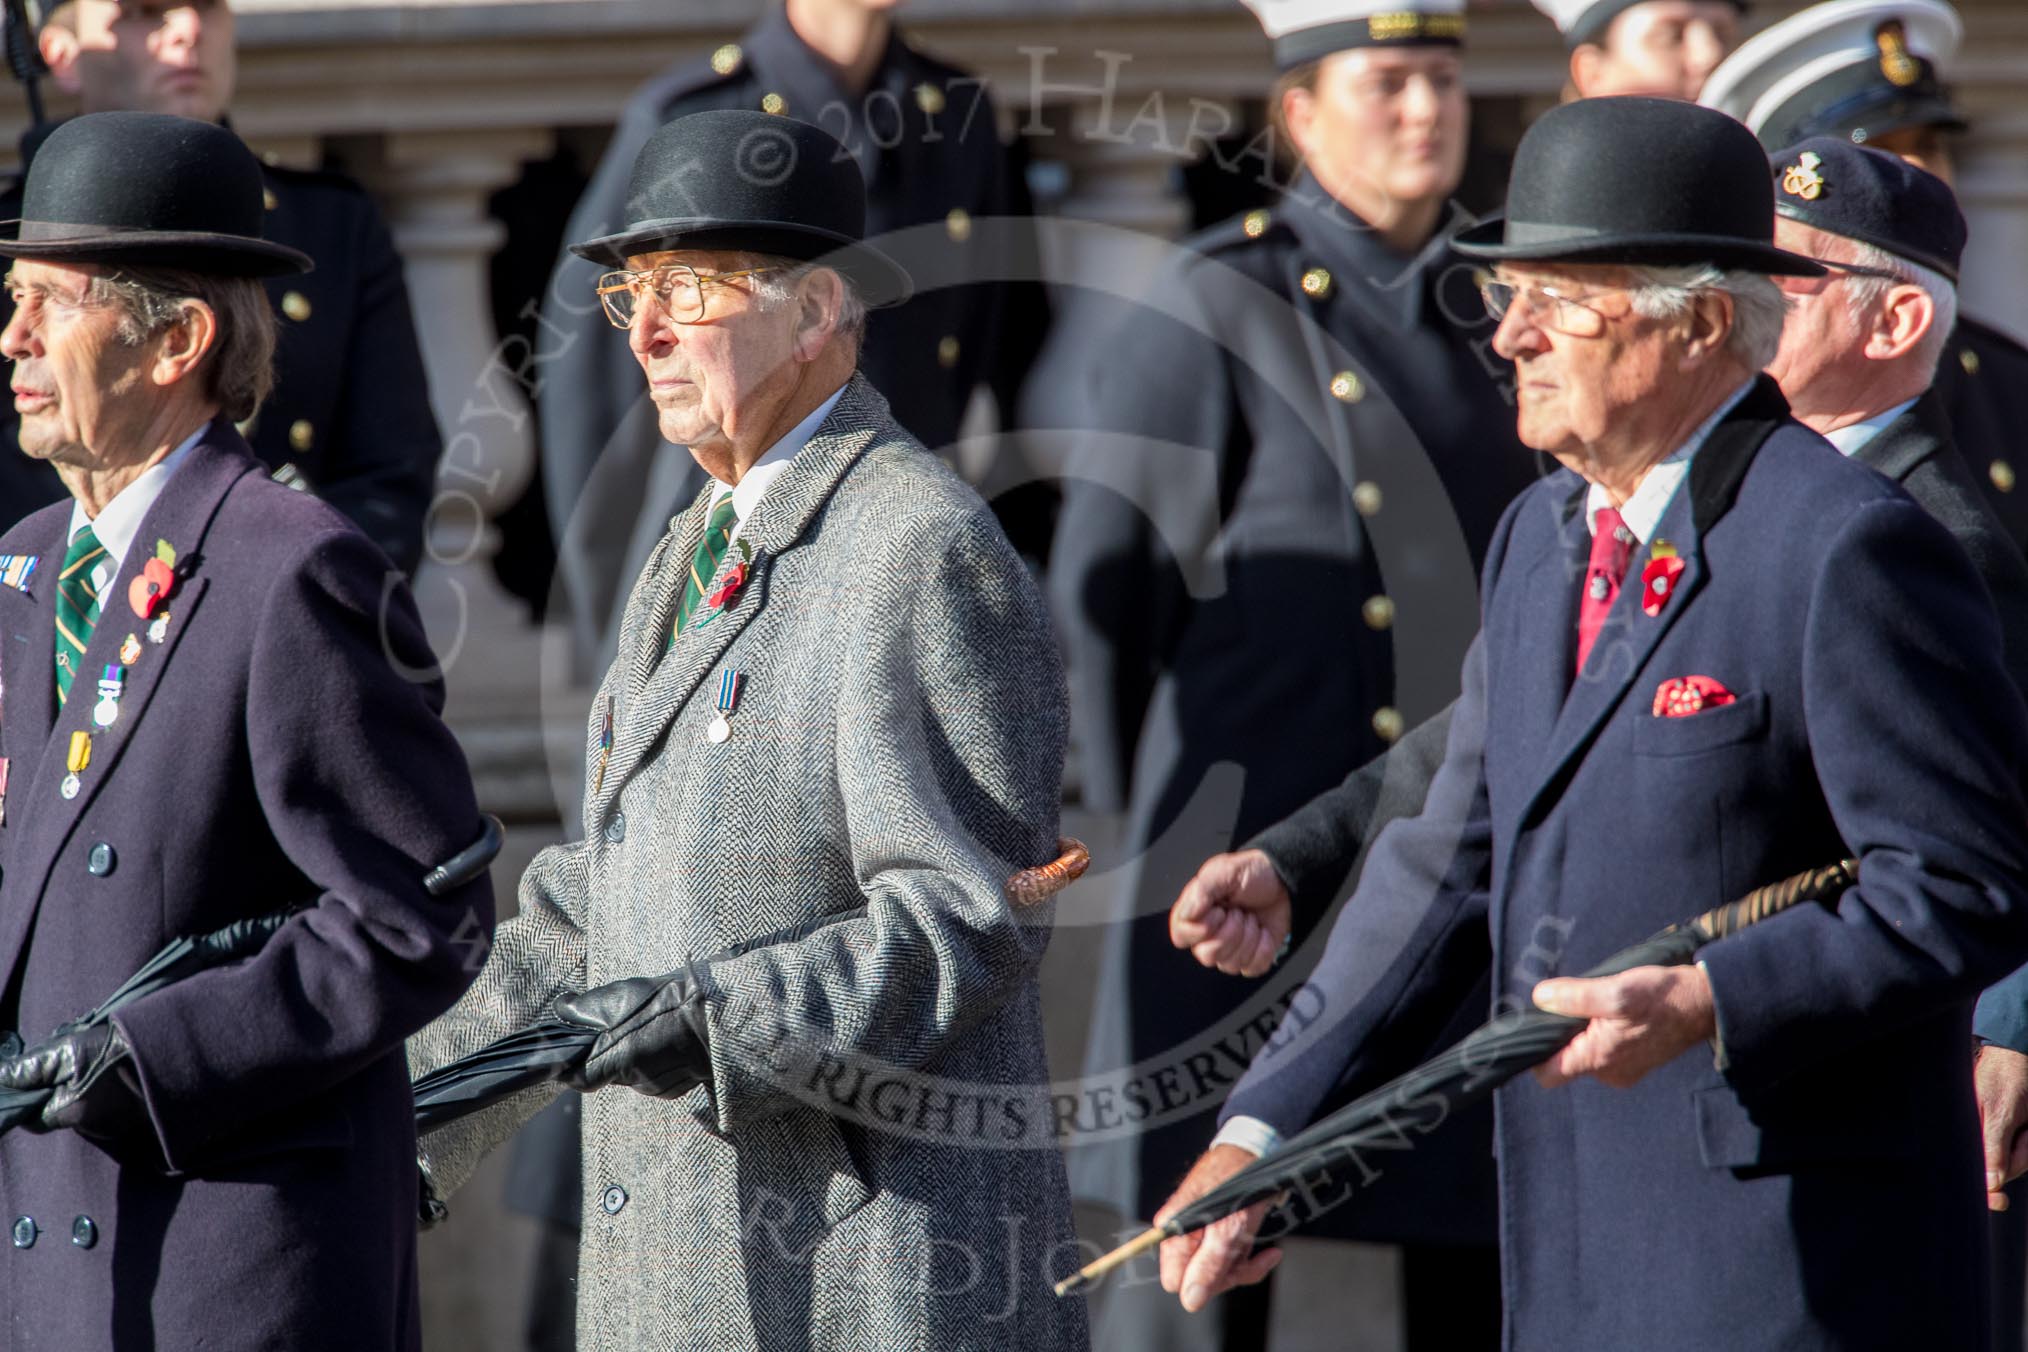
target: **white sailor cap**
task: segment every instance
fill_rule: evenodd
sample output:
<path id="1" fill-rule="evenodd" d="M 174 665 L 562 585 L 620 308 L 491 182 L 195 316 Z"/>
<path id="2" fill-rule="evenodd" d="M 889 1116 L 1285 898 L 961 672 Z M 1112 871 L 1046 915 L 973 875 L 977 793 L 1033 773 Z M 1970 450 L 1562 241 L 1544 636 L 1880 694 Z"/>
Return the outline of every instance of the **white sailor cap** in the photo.
<path id="1" fill-rule="evenodd" d="M 1243 0 L 1259 21 L 1273 45 L 1276 66 L 1283 71 L 1349 48 L 1374 46 L 1458 45 L 1465 31 L 1464 0 Z"/>
<path id="2" fill-rule="evenodd" d="M 1699 101 L 1742 120 L 1772 151 L 1818 135 L 1840 136 L 1859 143 L 1886 132 L 1913 126 L 1964 127 L 1935 71 L 1955 54 L 1963 33 L 1959 16 L 1944 0 L 1829 0 L 1773 25 L 1738 48 L 1715 69 L 1704 87 Z"/>
<path id="3" fill-rule="evenodd" d="M 1530 0 L 1534 6 L 1554 23 L 1570 48 L 1589 43 L 1601 42 L 1607 27 L 1617 16 L 1645 0 Z M 1737 8 L 1744 12 L 1748 0 L 1728 0 Z"/>

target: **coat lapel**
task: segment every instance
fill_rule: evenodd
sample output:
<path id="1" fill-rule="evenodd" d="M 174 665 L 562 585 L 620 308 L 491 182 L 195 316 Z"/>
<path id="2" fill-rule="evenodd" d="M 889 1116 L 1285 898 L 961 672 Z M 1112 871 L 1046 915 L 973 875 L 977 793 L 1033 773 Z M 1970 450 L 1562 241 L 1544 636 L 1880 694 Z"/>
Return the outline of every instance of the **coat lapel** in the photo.
<path id="1" fill-rule="evenodd" d="M 1554 505 L 1554 529 L 1539 536 L 1540 547 L 1532 562 L 1516 558 L 1507 567 L 1520 567 L 1521 594 L 1530 604 L 1503 628 L 1501 650 L 1513 655 L 1502 667 L 1514 687 L 1514 699 L 1500 701 L 1501 735 L 1515 747 L 1519 764 L 1536 764 L 1545 752 L 1571 684 L 1580 587 L 1589 553 L 1589 539 L 1582 512 L 1586 489 L 1583 481 L 1571 474 L 1573 487 L 1567 499 Z"/>
<path id="2" fill-rule="evenodd" d="M 1523 807 L 1521 820 L 1526 821 L 1543 796 L 1554 793 L 1646 667 L 1655 648 L 1696 598 L 1708 575 L 1703 538 L 1735 501 L 1739 486 L 1762 444 L 1788 417 L 1787 404 L 1772 381 L 1763 375 L 1729 415 L 1715 427 L 1693 460 L 1685 487 L 1669 505 L 1648 546 L 1634 556 L 1624 583 L 1584 669 L 1572 683 L 1558 713 L 1535 785 Z M 1642 572 L 1652 559 L 1655 540 L 1668 540 L 1686 564 L 1665 605 L 1652 617 L 1642 610 Z M 1571 618 L 1565 629 L 1575 629 L 1575 601 L 1570 601 Z"/>
<path id="3" fill-rule="evenodd" d="M 14 791 L 23 790 L 52 732 L 56 707 L 53 664 L 55 640 L 54 587 L 65 551 L 68 516 L 66 511 L 51 513 L 51 526 L 35 542 L 40 563 L 27 592 L 0 587 L 0 729 L 6 729 L 5 745 L 13 765 Z"/>
<path id="4" fill-rule="evenodd" d="M 629 698 L 616 720 L 614 747 L 594 809 L 614 799 L 731 644 L 766 606 L 773 566 L 780 555 L 795 546 L 852 464 L 890 422 L 885 403 L 862 376 L 855 375 L 830 415 L 774 482 L 741 526 L 739 538 L 753 550 L 749 577 L 728 609 L 700 624 L 701 610 L 669 649 L 664 650 L 681 589 L 680 559 L 687 559 L 701 530 L 708 490 L 691 508 L 681 529 L 671 534 L 690 543 L 676 563 L 667 551 L 659 559 L 662 578 L 645 631 L 634 636 Z M 743 554 L 735 544 L 712 580 L 713 589 Z"/>
<path id="5" fill-rule="evenodd" d="M 43 895 L 47 876 L 73 829 L 112 774 L 162 679 L 207 585 L 201 573 L 204 539 L 230 487 L 258 467 L 228 424 L 219 421 L 192 451 L 142 520 L 117 577 L 107 593 L 69 700 L 57 714 L 32 776 L 12 782 L 9 808 L 23 811 L 23 836 L 10 873 L 9 904 L 0 911 L 0 969 L 11 981 Z M 158 539 L 177 548 L 177 584 L 165 608 L 170 618 L 161 644 L 142 640 L 140 658 L 127 672 L 114 726 L 100 729 L 93 722 L 99 676 L 105 665 L 118 663 L 119 650 L 129 634 L 143 635 L 146 625 L 127 600 L 130 584 L 153 556 Z M 82 731 L 92 735 L 91 756 L 75 798 L 63 798 L 57 789 L 66 774 L 71 734 Z M 53 603 L 43 603 L 50 616 L 45 630 L 53 663 L 54 641 Z M 48 706 L 55 708 L 53 676 L 47 676 Z"/>

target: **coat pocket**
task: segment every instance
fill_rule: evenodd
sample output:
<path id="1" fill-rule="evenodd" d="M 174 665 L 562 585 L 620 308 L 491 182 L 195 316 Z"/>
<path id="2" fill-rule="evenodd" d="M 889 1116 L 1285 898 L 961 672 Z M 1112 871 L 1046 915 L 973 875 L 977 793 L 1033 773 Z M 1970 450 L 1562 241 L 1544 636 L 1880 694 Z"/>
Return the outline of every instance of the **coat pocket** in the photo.
<path id="1" fill-rule="evenodd" d="M 1733 702 L 1683 717 L 1646 716 L 1634 719 L 1632 749 L 1637 755 L 1660 756 L 1690 755 L 1761 737 L 1768 727 L 1768 698 L 1764 692 L 1754 691 L 1740 696 Z"/>
<path id="2" fill-rule="evenodd" d="M 1763 1110 L 1750 1110 L 1728 1085 L 1693 1091 L 1691 1099 L 1701 1157 L 1706 1167 L 1778 1173 L 1806 1165 L 1906 1159 L 1917 1154 L 1919 1138 L 1907 1122 L 1890 1115 L 1852 1111 L 1847 1103 L 1828 1109 L 1815 1109 L 1798 1101 Z"/>

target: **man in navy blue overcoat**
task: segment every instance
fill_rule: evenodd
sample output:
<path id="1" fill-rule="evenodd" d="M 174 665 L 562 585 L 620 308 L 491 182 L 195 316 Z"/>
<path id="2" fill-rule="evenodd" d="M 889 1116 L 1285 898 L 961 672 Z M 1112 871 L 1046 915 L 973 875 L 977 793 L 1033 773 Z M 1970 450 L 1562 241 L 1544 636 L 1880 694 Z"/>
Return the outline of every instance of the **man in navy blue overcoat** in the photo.
<path id="1" fill-rule="evenodd" d="M 2028 952 L 2028 814 L 2020 788 L 2028 728 L 1984 588 L 1950 533 L 1897 488 L 1795 423 L 1773 382 L 1755 376 L 1779 339 L 1782 304 L 1765 274 L 1811 273 L 1815 265 L 1771 247 L 1772 189 L 1755 142 L 1733 121 L 1679 104 L 1632 98 L 1573 104 L 1547 114 L 1521 142 L 1507 218 L 1459 244 L 1498 267 L 1486 294 L 1521 383 L 1521 439 L 1567 466 L 1523 496 L 1503 520 L 1485 564 L 1483 622 L 1427 809 L 1382 833 L 1312 982 L 1317 1016 L 1257 1060 L 1223 1113 L 1269 1145 L 1332 1109 L 1367 1064 L 1420 1035 L 1490 970 L 1496 1009 L 1538 1004 L 1593 1021 L 1537 1074 L 1499 1092 L 1497 1118 L 1508 1348 L 1749 1349 L 1976 1345 L 1985 1321 L 1981 1176 L 1969 1070 L 1971 1000 Z M 1797 909 L 1704 948 L 1694 968 L 1642 968 L 1599 982 L 1567 979 L 1652 932 L 1774 880 L 1845 856 L 1860 860 L 1860 882 L 1833 906 Z M 1192 1308 L 1273 1266 L 1273 1250 L 1249 1257 L 1257 1210 L 1164 1245 L 1162 1280 Z M 1253 1157 L 1228 1137 L 1202 1158 L 1176 1199 L 1197 1195 Z M 1354 1197 L 1363 1179 L 1349 1168 L 1318 1196 Z"/>
<path id="2" fill-rule="evenodd" d="M 0 241 L 15 309 L 2 337 L 27 451 L 55 462 L 73 496 L 0 536 L 0 1023 L 20 1035 L 0 1064 L 0 1089 L 52 1091 L 38 1117 L 0 1138 L 0 1349 L 17 1352 L 158 1348 L 419 1349 L 415 1256 L 419 1187 L 403 1039 L 451 1004 L 481 966 L 493 919 L 484 879 L 432 897 L 423 876 L 481 834 L 465 760 L 439 718 L 443 688 L 407 587 L 384 555 L 332 508 L 271 481 L 233 426 L 267 386 L 274 324 L 256 278 L 308 264 L 296 251 L 260 239 L 260 165 L 227 129 L 162 114 L 105 112 L 76 119 L 53 134 L 30 171 L 20 238 Z M 135 1001 L 106 1026 L 66 1031 L 170 940 L 301 907 L 250 960 L 209 970 Z"/>

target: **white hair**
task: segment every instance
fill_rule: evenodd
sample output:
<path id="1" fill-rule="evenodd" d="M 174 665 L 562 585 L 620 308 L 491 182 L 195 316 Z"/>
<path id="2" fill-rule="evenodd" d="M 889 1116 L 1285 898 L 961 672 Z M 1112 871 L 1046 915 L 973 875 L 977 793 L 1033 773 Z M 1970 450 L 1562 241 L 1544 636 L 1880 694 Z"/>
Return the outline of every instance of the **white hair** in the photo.
<path id="1" fill-rule="evenodd" d="M 1846 280 L 1846 298 L 1853 318 L 1862 324 L 1870 322 L 1873 312 L 1895 285 L 1915 285 L 1930 297 L 1935 313 L 1930 329 L 1907 357 L 1911 364 L 1921 369 L 1926 384 L 1931 380 L 1957 318 L 1958 296 L 1956 285 L 1935 270 L 1865 242 L 1847 239 L 1853 251 L 1851 263 L 1892 273 L 1892 277 L 1853 275 Z"/>
<path id="2" fill-rule="evenodd" d="M 845 273 L 818 263 L 808 263 L 784 257 L 756 254 L 741 263 L 740 267 L 768 267 L 780 269 L 754 277 L 752 287 L 753 293 L 764 309 L 772 309 L 794 301 L 802 279 L 819 270 L 830 270 L 838 276 L 842 290 L 835 334 L 851 342 L 855 349 L 863 342 L 868 312 L 868 308 L 856 284 Z"/>
<path id="3" fill-rule="evenodd" d="M 1732 298 L 1733 318 L 1725 346 L 1751 371 L 1760 372 L 1776 356 L 1790 303 L 1771 279 L 1760 273 L 1705 264 L 1674 266 L 1633 266 L 1629 289 L 1634 313 L 1650 319 L 1673 319 L 1688 313 L 1698 292 L 1723 292 Z"/>

